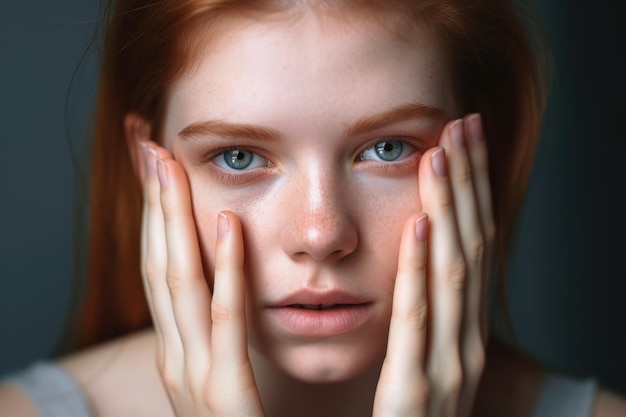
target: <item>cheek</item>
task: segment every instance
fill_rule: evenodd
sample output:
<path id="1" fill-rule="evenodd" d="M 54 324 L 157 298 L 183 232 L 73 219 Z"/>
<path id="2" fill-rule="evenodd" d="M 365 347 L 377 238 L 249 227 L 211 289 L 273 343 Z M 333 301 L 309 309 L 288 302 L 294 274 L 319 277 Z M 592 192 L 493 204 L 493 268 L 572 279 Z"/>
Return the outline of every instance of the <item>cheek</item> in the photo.
<path id="1" fill-rule="evenodd" d="M 359 209 L 362 227 L 360 243 L 375 262 L 385 276 L 392 279 L 386 279 L 385 285 L 389 290 L 389 281 L 393 282 L 397 268 L 398 256 L 403 227 L 408 217 L 421 209 L 418 190 L 417 177 L 403 180 L 395 180 L 393 187 L 389 184 L 378 184 L 368 187 L 377 197 L 372 198 L 370 193 L 365 194 L 365 199 L 369 198 L 369 202 L 361 204 Z"/>
<path id="2" fill-rule="evenodd" d="M 212 291 L 213 287 L 213 274 L 215 262 L 215 252 L 217 233 L 217 214 L 219 210 L 212 206 L 206 204 L 198 198 L 194 198 L 194 215 L 197 233 L 203 264 L 203 270 Z"/>
<path id="3" fill-rule="evenodd" d="M 232 193 L 232 190 L 221 190 L 215 183 L 192 171 L 188 170 L 194 218 L 202 257 L 204 273 L 212 289 L 213 275 L 215 260 L 215 251 L 217 235 L 217 218 L 219 213 L 227 210 L 235 213 L 241 222 L 244 235 L 244 247 L 247 260 L 251 246 L 247 237 L 251 232 L 255 234 L 259 224 L 269 223 L 262 220 L 263 206 L 261 197 L 251 198 L 249 194 L 243 193 Z"/>
<path id="4" fill-rule="evenodd" d="M 220 211 L 227 210 L 233 211 L 240 219 L 244 233 L 245 262 L 249 288 L 258 297 L 270 287 L 291 286 L 294 276 L 304 276 L 304 271 L 298 270 L 286 249 L 289 231 L 296 229 L 295 223 L 302 220 L 302 200 L 295 197 L 292 191 L 287 198 L 281 194 L 280 186 L 257 195 L 253 193 L 237 193 L 221 189 L 198 175 L 190 175 L 193 208 L 202 255 L 205 274 L 210 284 L 212 283 L 216 238 L 217 216 Z M 342 263 L 335 265 L 337 277 L 359 276 L 359 285 L 374 294 L 384 294 L 385 299 L 392 295 L 402 228 L 407 218 L 413 213 L 420 210 L 417 176 L 391 179 L 374 176 L 364 176 L 343 189 L 345 198 L 333 208 L 342 221 L 349 223 L 358 237 L 358 244 L 354 252 Z"/>

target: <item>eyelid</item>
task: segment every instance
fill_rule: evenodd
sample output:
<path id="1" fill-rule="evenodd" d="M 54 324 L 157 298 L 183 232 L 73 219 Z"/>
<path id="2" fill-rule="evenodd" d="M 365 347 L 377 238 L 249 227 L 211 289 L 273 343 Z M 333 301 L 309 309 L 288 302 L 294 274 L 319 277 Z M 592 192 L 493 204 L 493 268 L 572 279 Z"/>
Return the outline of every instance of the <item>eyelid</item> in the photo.
<path id="1" fill-rule="evenodd" d="M 371 141 L 365 146 L 357 152 L 357 161 L 366 161 L 379 162 L 383 164 L 389 164 L 400 163 L 406 159 L 410 158 L 415 153 L 423 154 L 427 149 L 427 142 L 415 136 L 403 135 L 385 135 L 377 138 Z M 378 159 L 375 160 L 371 159 L 362 159 L 361 156 L 367 151 L 371 149 L 378 144 L 384 142 L 399 142 L 412 148 L 416 151 L 410 155 L 397 161 L 385 161 Z"/>
<path id="2" fill-rule="evenodd" d="M 252 146 L 232 145 L 228 146 L 224 146 L 218 147 L 207 152 L 200 158 L 200 163 L 212 163 L 214 164 L 213 160 L 217 157 L 227 152 L 235 150 L 239 150 L 252 153 L 257 157 L 264 159 L 268 164 L 272 165 L 271 159 L 265 156 L 263 151 L 259 150 Z M 238 170 L 232 170 L 236 172 Z"/>
<path id="3" fill-rule="evenodd" d="M 200 164 L 210 170 L 220 183 L 231 186 L 241 186 L 258 179 L 264 176 L 268 169 L 272 170 L 275 166 L 271 159 L 267 157 L 265 151 L 257 150 L 254 146 L 236 145 L 229 145 L 215 148 L 205 153 L 199 160 Z M 240 150 L 252 153 L 258 158 L 262 158 L 265 162 L 264 166 L 243 169 L 239 170 L 228 167 L 223 167 L 217 164 L 214 160 L 227 152 L 233 150 Z"/>

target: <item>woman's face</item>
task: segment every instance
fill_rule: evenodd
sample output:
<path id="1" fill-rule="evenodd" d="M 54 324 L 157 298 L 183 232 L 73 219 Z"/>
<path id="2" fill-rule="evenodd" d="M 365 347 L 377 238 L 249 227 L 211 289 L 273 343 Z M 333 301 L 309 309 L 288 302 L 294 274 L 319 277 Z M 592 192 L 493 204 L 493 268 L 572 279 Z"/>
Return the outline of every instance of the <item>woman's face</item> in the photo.
<path id="1" fill-rule="evenodd" d="M 402 224 L 412 212 L 419 211 L 417 168 L 422 152 L 436 145 L 444 123 L 458 112 L 447 63 L 425 36 L 413 35 L 408 43 L 372 21 L 356 20 L 348 24 L 310 14 L 294 20 L 238 23 L 208 44 L 197 69 L 183 77 L 171 88 L 164 128 L 165 144 L 187 171 L 191 187 L 194 212 L 208 279 L 212 282 L 217 213 L 228 209 L 240 216 L 244 234 L 248 323 L 251 345 L 292 376 L 308 381 L 327 382 L 344 380 L 370 369 L 384 356 Z"/>

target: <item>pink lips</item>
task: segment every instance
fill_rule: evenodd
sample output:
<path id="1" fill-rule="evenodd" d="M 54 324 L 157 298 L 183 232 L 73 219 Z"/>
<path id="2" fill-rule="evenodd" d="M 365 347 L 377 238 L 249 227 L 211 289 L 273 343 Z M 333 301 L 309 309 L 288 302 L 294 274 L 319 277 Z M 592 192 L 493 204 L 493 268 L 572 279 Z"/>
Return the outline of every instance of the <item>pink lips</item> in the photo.
<path id="1" fill-rule="evenodd" d="M 319 338 L 336 336 L 350 332 L 362 326 L 367 320 L 371 313 L 373 303 L 350 294 L 339 291 L 327 291 L 322 293 L 304 290 L 291 295 L 283 300 L 269 307 L 271 318 L 276 321 L 280 328 L 289 335 L 306 338 Z"/>

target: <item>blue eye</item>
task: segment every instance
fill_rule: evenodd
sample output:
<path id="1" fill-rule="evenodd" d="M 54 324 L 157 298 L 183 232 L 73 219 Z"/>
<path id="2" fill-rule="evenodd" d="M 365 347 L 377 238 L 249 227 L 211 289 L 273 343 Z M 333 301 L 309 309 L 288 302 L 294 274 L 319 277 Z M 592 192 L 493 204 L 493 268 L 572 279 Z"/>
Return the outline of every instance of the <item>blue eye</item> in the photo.
<path id="1" fill-rule="evenodd" d="M 228 170 L 233 170 L 240 171 L 253 168 L 260 168 L 258 167 L 268 166 L 268 161 L 256 154 L 250 151 L 241 149 L 233 149 L 222 152 L 213 159 L 213 162 L 221 168 Z"/>
<path id="2" fill-rule="evenodd" d="M 226 164 L 231 168 L 239 170 L 247 168 L 252 162 L 254 158 L 253 153 L 241 150 L 231 150 L 223 153 L 223 157 Z"/>
<path id="3" fill-rule="evenodd" d="M 404 143 L 400 141 L 382 141 L 377 143 L 373 146 L 365 150 L 360 156 L 360 160 L 376 160 L 376 159 L 389 162 L 398 160 L 404 153 Z"/>

